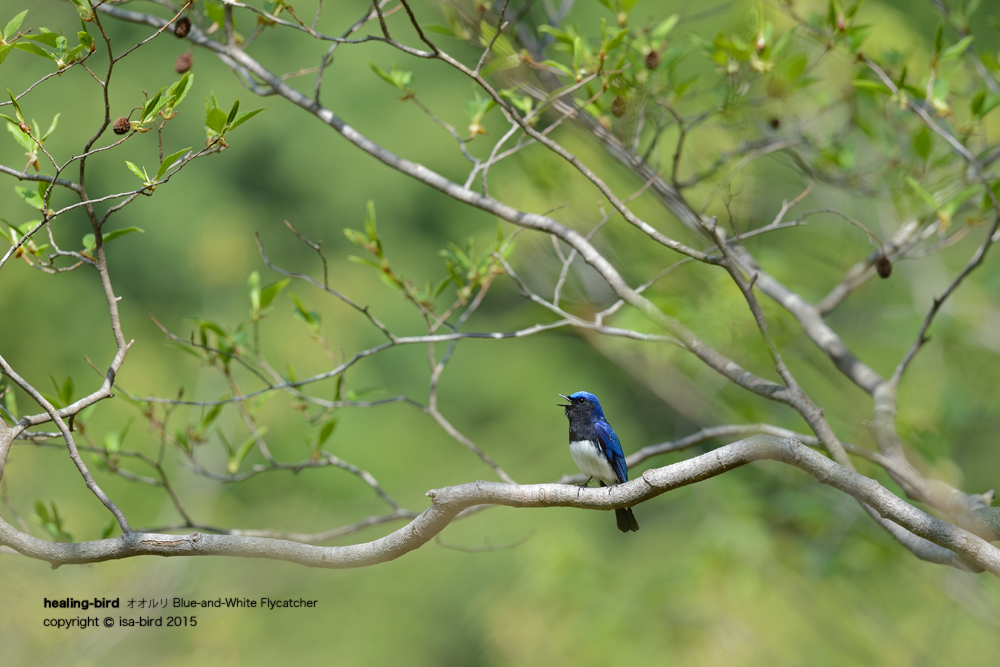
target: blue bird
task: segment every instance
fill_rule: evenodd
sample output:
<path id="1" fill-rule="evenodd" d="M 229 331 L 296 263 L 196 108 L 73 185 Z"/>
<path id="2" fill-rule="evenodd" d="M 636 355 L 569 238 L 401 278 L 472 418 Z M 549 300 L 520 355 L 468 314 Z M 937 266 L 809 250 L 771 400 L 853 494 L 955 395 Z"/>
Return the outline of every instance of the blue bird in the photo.
<path id="1" fill-rule="evenodd" d="M 571 455 L 579 469 L 589 477 L 584 486 L 593 478 L 597 478 L 602 486 L 628 482 L 628 473 L 624 454 L 618 437 L 606 419 L 597 397 L 589 392 L 580 391 L 568 396 L 558 394 L 570 404 L 561 404 L 569 421 L 569 446 Z M 615 509 L 618 529 L 623 532 L 638 531 L 639 527 L 631 508 Z"/>

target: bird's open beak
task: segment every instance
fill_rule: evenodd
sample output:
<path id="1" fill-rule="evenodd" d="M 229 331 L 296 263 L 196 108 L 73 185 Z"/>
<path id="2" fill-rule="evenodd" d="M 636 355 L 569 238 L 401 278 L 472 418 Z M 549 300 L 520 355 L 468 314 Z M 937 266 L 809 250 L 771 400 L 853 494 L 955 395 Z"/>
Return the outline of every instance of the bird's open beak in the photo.
<path id="1" fill-rule="evenodd" d="M 566 400 L 571 402 L 572 403 L 571 399 L 568 396 L 560 394 L 556 394 Z M 566 408 L 571 407 L 571 405 L 561 404 L 557 404 L 558 407 L 562 407 Z"/>

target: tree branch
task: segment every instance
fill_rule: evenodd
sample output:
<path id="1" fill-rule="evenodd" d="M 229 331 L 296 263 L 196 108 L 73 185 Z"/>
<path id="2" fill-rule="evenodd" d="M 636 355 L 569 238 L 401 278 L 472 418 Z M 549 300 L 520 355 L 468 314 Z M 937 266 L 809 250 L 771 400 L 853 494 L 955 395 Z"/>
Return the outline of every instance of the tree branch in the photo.
<path id="1" fill-rule="evenodd" d="M 373 542 L 337 547 L 316 547 L 288 541 L 242 536 L 193 534 L 177 535 L 134 533 L 115 538 L 72 544 L 49 542 L 21 533 L 0 519 L 0 545 L 8 546 L 27 556 L 50 562 L 53 566 L 99 562 L 141 555 L 178 556 L 229 556 L 283 560 L 313 567 L 336 568 L 362 567 L 393 560 L 425 544 L 444 529 L 462 510 L 479 505 L 499 505 L 521 508 L 562 507 L 608 510 L 631 506 L 680 487 L 699 482 L 755 461 L 769 459 L 786 463 L 807 472 L 822 483 L 846 492 L 874 509 L 879 514 L 916 535 L 920 558 L 964 569 L 982 569 L 1000 577 L 1000 550 L 973 534 L 912 507 L 873 480 L 852 472 L 796 441 L 767 435 L 758 435 L 672 465 L 647 471 L 626 484 L 603 488 L 583 488 L 561 484 L 518 485 L 478 482 L 428 491 L 433 504 L 409 524 Z"/>

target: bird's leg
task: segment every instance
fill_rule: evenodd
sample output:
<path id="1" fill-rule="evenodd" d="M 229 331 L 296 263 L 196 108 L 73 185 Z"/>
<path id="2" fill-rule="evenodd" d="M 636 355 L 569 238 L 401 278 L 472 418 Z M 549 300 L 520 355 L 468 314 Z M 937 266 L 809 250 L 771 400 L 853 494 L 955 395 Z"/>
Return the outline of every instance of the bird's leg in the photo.
<path id="1" fill-rule="evenodd" d="M 586 481 L 579 486 L 583 487 L 585 487 L 584 488 L 589 486 L 589 482 L 594 478 L 591 476 L 589 477 L 588 477 Z"/>

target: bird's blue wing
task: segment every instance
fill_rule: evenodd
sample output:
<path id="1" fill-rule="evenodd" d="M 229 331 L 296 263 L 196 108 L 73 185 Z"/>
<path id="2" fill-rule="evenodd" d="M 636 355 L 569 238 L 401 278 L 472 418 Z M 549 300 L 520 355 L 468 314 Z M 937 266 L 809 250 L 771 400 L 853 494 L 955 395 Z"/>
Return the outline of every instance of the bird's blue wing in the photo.
<path id="1" fill-rule="evenodd" d="M 620 483 L 628 482 L 628 473 L 624 454 L 619 440 L 613 428 L 605 420 L 596 420 L 594 425 L 606 455 L 611 466 L 615 471 Z"/>

